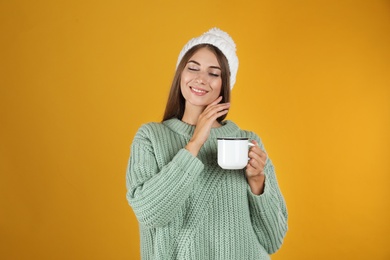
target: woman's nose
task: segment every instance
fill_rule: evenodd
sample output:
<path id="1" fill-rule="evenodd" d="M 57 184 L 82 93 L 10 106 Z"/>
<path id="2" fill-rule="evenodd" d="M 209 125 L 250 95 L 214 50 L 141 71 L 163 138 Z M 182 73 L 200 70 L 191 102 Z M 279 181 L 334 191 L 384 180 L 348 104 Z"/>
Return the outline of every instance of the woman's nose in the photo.
<path id="1" fill-rule="evenodd" d="M 199 72 L 197 75 L 195 81 L 196 79 L 196 82 L 204 84 L 207 80 L 206 75 L 207 74 L 203 72 Z"/>

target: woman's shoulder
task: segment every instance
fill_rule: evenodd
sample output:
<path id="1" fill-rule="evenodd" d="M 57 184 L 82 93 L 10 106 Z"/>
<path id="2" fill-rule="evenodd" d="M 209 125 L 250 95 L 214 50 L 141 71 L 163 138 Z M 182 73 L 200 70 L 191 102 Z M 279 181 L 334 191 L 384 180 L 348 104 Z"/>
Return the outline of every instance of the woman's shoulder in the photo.
<path id="1" fill-rule="evenodd" d="M 153 122 L 155 121 L 151 122 L 144 123 L 140 126 L 140 130 L 141 129 L 147 128 L 145 129 L 151 128 L 163 126 L 164 125 L 160 122 Z"/>
<path id="2" fill-rule="evenodd" d="M 164 128 L 165 128 L 164 124 L 163 124 L 160 122 L 146 122 L 148 123 L 143 123 L 139 128 L 137 132 L 137 134 L 151 134 L 159 131 Z"/>
<path id="3" fill-rule="evenodd" d="M 149 122 L 147 123 L 143 123 L 138 129 L 133 139 L 132 144 L 136 144 L 147 147 L 151 142 L 155 142 L 152 140 L 158 140 L 164 130 L 161 129 L 164 128 L 163 124 L 158 122 Z"/>

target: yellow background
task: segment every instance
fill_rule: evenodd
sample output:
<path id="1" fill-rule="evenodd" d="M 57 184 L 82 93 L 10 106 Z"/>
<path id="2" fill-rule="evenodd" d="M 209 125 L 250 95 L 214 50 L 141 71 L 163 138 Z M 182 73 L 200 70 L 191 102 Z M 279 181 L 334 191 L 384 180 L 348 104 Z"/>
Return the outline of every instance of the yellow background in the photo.
<path id="1" fill-rule="evenodd" d="M 390 2 L 382 0 L 264 1 L 201 0 L 197 1 L 33 1 L 0 1 L 0 228 L 0 254 L 2 259 L 140 259 L 137 221 L 125 198 L 125 171 L 132 139 L 140 124 L 161 119 L 179 51 L 188 40 L 215 26 L 227 31 L 236 40 L 240 64 L 229 117 L 245 129 L 255 130 L 261 137 L 276 167 L 279 182 L 286 199 L 289 212 L 289 230 L 282 249 L 271 257 L 275 260 L 366 259 L 390 259 L 390 176 Z"/>

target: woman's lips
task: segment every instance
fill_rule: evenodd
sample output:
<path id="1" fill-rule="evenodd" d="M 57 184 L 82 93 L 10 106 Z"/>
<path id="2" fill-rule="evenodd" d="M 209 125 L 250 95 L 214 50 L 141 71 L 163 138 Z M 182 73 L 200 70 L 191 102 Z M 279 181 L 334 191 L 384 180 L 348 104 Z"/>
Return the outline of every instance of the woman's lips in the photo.
<path id="1" fill-rule="evenodd" d="M 194 95 L 202 96 L 208 93 L 208 91 L 198 88 L 194 87 L 190 87 L 192 93 L 196 94 Z"/>

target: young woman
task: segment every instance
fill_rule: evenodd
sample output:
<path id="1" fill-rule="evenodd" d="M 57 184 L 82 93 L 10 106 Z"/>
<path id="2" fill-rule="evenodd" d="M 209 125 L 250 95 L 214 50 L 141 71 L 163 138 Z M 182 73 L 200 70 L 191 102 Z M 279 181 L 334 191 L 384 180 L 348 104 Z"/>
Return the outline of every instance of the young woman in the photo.
<path id="1" fill-rule="evenodd" d="M 215 27 L 202 35 L 189 41 L 180 53 L 163 120 L 159 123 L 149 123 L 141 126 L 133 140 L 127 173 L 127 198 L 139 222 L 142 259 L 184 259 L 259 260 L 266 259 L 280 248 L 287 230 L 287 212 L 285 202 L 278 186 L 272 162 L 267 156 L 260 138 L 254 132 L 242 130 L 230 120 L 224 120 L 230 107 L 230 92 L 235 82 L 238 65 L 235 44 L 228 34 Z M 247 137 L 256 145 L 250 148 L 248 165 L 243 170 L 225 170 L 217 165 L 217 137 Z"/>

